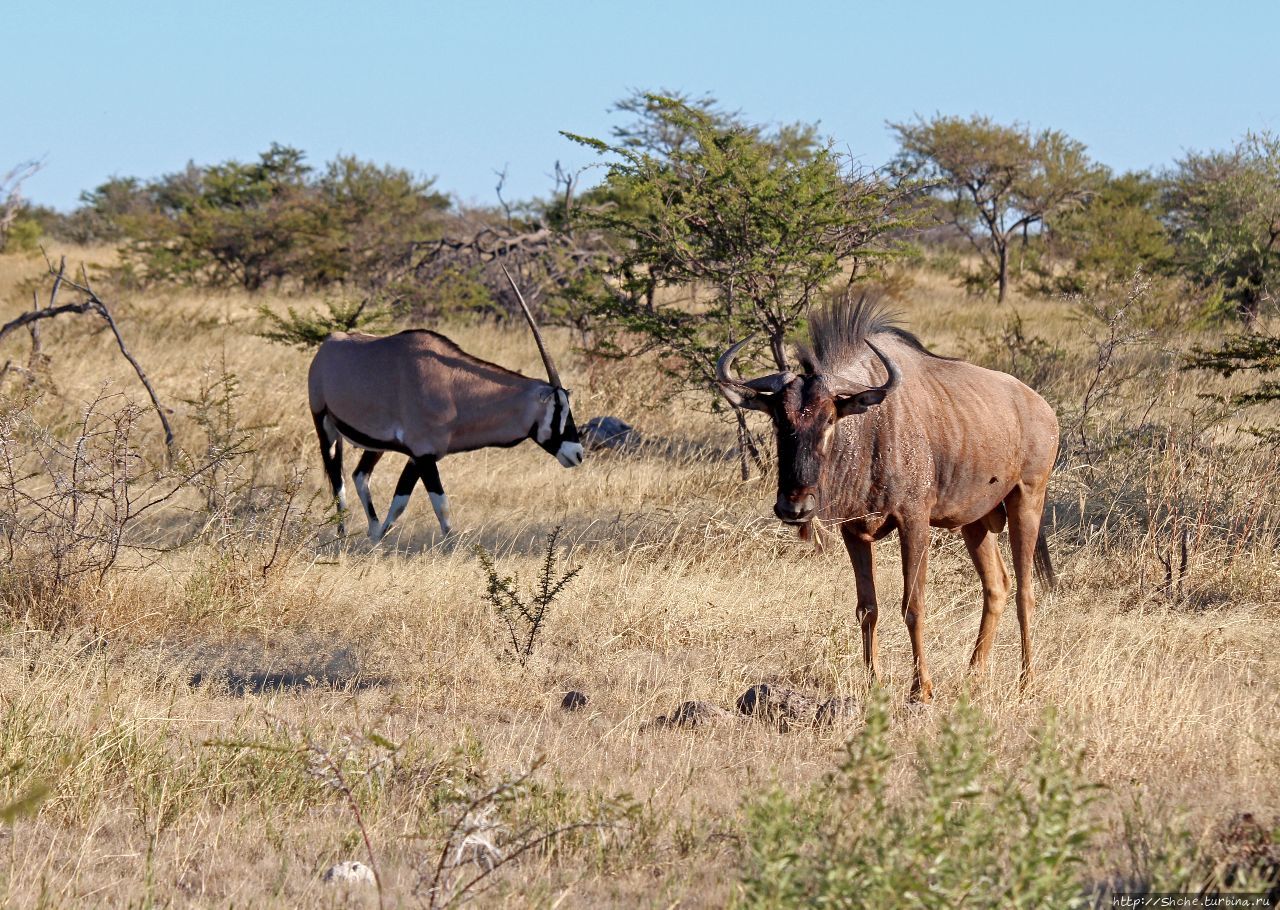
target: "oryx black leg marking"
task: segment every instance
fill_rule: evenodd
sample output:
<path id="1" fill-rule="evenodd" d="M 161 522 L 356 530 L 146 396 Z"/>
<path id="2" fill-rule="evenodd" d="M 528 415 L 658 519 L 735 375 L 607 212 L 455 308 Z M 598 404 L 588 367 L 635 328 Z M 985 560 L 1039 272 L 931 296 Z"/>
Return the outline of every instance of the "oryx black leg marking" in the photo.
<path id="1" fill-rule="evenodd" d="M 338 536 L 345 536 L 345 515 L 346 511 L 345 488 L 342 471 L 342 440 L 336 429 L 327 423 L 327 415 L 323 413 L 317 414 L 312 413 L 319 439 L 322 458 L 325 470 L 331 485 L 338 509 Z"/>
<path id="2" fill-rule="evenodd" d="M 365 450 L 353 474 L 353 480 L 357 493 L 366 512 L 368 523 L 368 533 L 371 538 L 376 539 L 379 531 L 379 520 L 370 496 L 369 481 L 372 472 L 384 453 L 376 450 Z"/>
<path id="3" fill-rule="evenodd" d="M 411 459 L 405 466 L 397 483 L 394 495 L 385 520 L 377 534 L 374 538 L 375 542 L 385 536 L 406 507 L 419 475 L 415 461 Z"/>
<path id="4" fill-rule="evenodd" d="M 447 498 L 444 493 L 435 457 L 430 455 L 414 457 L 414 461 L 430 498 L 438 520 L 444 534 L 448 535 L 452 529 L 450 508 Z"/>

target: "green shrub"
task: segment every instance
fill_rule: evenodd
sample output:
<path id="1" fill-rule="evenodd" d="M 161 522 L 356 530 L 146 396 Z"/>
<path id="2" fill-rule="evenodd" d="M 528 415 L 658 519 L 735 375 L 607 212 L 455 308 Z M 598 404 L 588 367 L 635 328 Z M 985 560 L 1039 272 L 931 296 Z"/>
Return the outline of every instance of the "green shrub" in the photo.
<path id="1" fill-rule="evenodd" d="M 1028 330 L 1020 313 L 1014 309 L 999 328 L 982 334 L 977 340 L 966 344 L 964 354 L 965 358 L 983 366 L 1012 375 L 1042 394 L 1053 381 L 1059 378 L 1067 362 L 1067 351 Z"/>
<path id="2" fill-rule="evenodd" d="M 536 586 L 527 599 L 519 593 L 517 577 L 505 577 L 498 571 L 492 555 L 478 545 L 473 549 L 486 576 L 486 600 L 492 608 L 503 629 L 504 655 L 519 662 L 522 667 L 526 665 L 548 618 L 551 605 L 563 590 L 581 571 L 580 566 L 558 575 L 556 545 L 563 528 L 558 526 L 549 534 Z"/>
<path id="3" fill-rule="evenodd" d="M 330 300 L 326 304 L 326 312 L 314 311 L 301 313 L 292 307 L 287 307 L 287 316 L 278 315 L 266 305 L 260 306 L 259 313 L 266 325 L 256 334 L 271 341 L 305 349 L 319 346 L 333 332 L 377 331 L 386 326 L 390 315 L 388 308 L 371 304 L 369 299 L 357 301 Z"/>
<path id="4" fill-rule="evenodd" d="M 413 244 L 437 235 L 439 216 L 451 203 L 432 188 L 432 181 L 394 167 L 374 165 L 351 156 L 339 156 L 316 173 L 300 150 L 275 143 L 254 162 L 229 161 L 209 166 L 188 165 L 185 170 L 145 183 L 133 178 L 114 179 L 82 197 L 82 207 L 66 218 L 65 233 L 84 239 L 124 239 L 123 264 L 144 281 L 234 287 L 255 291 L 272 284 L 315 288 L 342 285 L 374 290 L 399 273 Z"/>
<path id="5" fill-rule="evenodd" d="M 23 217 L 17 219 L 13 222 L 3 240 L 3 244 L 0 248 L 5 252 L 33 252 L 38 249 L 43 235 L 41 224 L 36 219 Z"/>
<path id="6" fill-rule="evenodd" d="M 1025 760 L 1013 767 L 996 763 L 990 727 L 972 706 L 960 704 L 934 737 L 921 739 L 908 785 L 891 791 L 887 784 L 894 756 L 884 702 L 870 704 L 864 727 L 849 744 L 839 768 L 819 785 L 795 797 L 776 789 L 748 806 L 747 845 L 739 902 L 742 907 L 811 907 L 1028 908 L 1084 906 L 1087 898 L 1078 874 L 1092 831 L 1084 816 L 1091 788 L 1079 780 L 1079 754 L 1060 742 L 1052 715 L 1047 715 Z"/>

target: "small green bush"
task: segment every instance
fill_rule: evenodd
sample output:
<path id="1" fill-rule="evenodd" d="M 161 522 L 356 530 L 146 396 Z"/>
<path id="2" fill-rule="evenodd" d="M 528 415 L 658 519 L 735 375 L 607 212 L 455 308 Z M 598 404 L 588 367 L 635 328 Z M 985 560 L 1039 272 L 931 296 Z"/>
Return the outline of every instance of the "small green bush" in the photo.
<path id="1" fill-rule="evenodd" d="M 536 586 L 526 601 L 518 589 L 518 580 L 515 576 L 505 577 L 498 571 L 493 556 L 480 546 L 473 548 L 486 576 L 485 600 L 491 606 L 503 629 L 504 655 L 525 666 L 530 658 L 550 612 L 551 605 L 563 590 L 582 570 L 578 566 L 558 575 L 556 544 L 564 528 L 558 526 L 549 534 Z"/>
<path id="2" fill-rule="evenodd" d="M 39 249 L 40 242 L 43 235 L 43 231 L 40 223 L 32 218 L 18 218 L 11 225 L 0 247 L 5 252 L 33 252 Z"/>
<path id="3" fill-rule="evenodd" d="M 777 789 L 748 805 L 746 853 L 738 905 L 745 907 L 803 907 L 1030 908 L 1083 906 L 1088 901 L 1078 873 L 1093 831 L 1084 817 L 1092 788 L 1079 779 L 1079 754 L 1059 741 L 1052 715 L 1047 716 L 1025 761 L 1014 767 L 997 766 L 990 727 L 974 708 L 962 702 L 934 737 L 920 740 L 910 785 L 890 793 L 887 784 L 894 753 L 889 737 L 888 713 L 882 701 L 868 707 L 865 726 L 848 745 L 839 769 L 820 784 L 796 797 Z"/>
<path id="4" fill-rule="evenodd" d="M 1062 374 L 1067 362 L 1067 351 L 1029 330 L 1019 312 L 1013 310 L 998 329 L 984 333 L 974 342 L 968 343 L 964 352 L 965 358 L 983 366 L 1012 375 L 1042 394 Z"/>
<path id="5" fill-rule="evenodd" d="M 264 327 L 256 334 L 268 340 L 305 349 L 319 346 L 333 332 L 377 331 L 387 326 L 390 318 L 389 309 L 378 305 L 371 305 L 369 299 L 356 301 L 331 300 L 326 303 L 326 312 L 299 313 L 294 307 L 287 307 L 287 316 L 280 316 L 265 304 L 259 307 L 259 314 L 264 321 Z"/>

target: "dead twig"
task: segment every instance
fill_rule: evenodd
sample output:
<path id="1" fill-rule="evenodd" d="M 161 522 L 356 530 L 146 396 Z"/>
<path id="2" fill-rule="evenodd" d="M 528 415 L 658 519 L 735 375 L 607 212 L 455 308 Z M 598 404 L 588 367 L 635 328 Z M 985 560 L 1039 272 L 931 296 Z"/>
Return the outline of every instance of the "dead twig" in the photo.
<path id="1" fill-rule="evenodd" d="M 48 305 L 22 314 L 0 327 L 0 343 L 9 333 L 29 325 L 33 340 L 33 350 L 38 352 L 39 338 L 34 325 L 40 320 L 52 318 L 68 313 L 95 313 L 102 318 L 112 332 L 120 352 L 131 365 L 149 396 L 154 410 L 163 428 L 166 448 L 170 455 L 174 453 L 175 435 L 162 404 L 144 369 L 128 348 L 110 309 L 92 288 L 86 270 L 81 266 L 81 284 L 66 277 L 66 260 L 63 256 L 56 268 L 46 254 L 47 269 L 53 280 Z M 84 299 L 76 303 L 58 304 L 57 297 L 64 284 L 84 295 Z"/>

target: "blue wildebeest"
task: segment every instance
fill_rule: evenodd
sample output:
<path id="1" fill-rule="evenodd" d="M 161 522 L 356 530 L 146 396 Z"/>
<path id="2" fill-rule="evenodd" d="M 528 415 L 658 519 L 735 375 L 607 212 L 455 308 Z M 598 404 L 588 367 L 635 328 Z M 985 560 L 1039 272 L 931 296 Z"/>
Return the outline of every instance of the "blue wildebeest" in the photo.
<path id="1" fill-rule="evenodd" d="M 877 604 L 872 543 L 898 530 L 904 580 L 903 613 L 914 656 L 912 698 L 928 701 L 932 688 L 923 648 L 927 559 L 931 527 L 960 529 L 983 587 L 983 610 L 971 666 L 984 668 L 1011 584 L 997 545 L 997 535 L 1008 525 L 1017 586 L 1016 603 L 1021 636 L 1022 678 L 1025 684 L 1032 672 L 1033 567 L 1052 585 L 1052 566 L 1040 526 L 1049 475 L 1057 454 L 1059 433 L 1054 411 L 1036 392 L 1009 375 L 933 354 L 866 297 L 817 312 L 811 321 L 811 344 L 800 352 L 801 373 L 784 372 L 744 381 L 730 375 L 730 365 L 745 341 L 726 350 L 717 367 L 718 387 L 733 405 L 767 412 L 776 427 L 779 482 L 774 514 L 809 536 L 815 517 L 838 524 L 854 569 L 865 663 L 874 676 L 877 672 Z"/>

